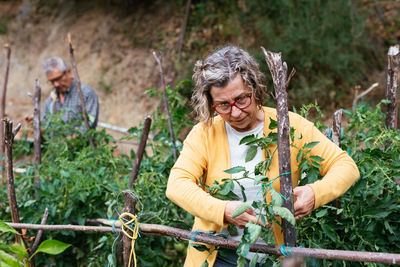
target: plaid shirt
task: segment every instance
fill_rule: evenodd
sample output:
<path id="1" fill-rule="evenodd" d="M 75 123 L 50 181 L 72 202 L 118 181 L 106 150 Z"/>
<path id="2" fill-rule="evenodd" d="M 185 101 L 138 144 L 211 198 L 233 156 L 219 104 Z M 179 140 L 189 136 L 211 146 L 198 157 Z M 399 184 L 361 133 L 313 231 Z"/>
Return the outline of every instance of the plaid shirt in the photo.
<path id="1" fill-rule="evenodd" d="M 65 110 L 62 118 L 65 123 L 69 122 L 73 119 L 77 120 L 73 127 L 79 127 L 79 132 L 83 133 L 86 132 L 86 126 L 82 123 L 83 119 L 82 113 L 82 109 L 78 91 L 76 82 L 74 80 L 71 86 L 65 94 L 64 102 L 65 103 L 61 104 L 58 91 L 57 94 L 57 101 L 54 103 L 51 97 L 49 97 L 45 100 L 42 115 L 41 120 L 44 124 L 47 120 L 47 116 L 53 113 L 53 106 L 55 103 L 55 111 L 57 112 L 61 110 Z M 99 109 L 99 105 L 97 96 L 94 90 L 89 86 L 81 83 L 81 88 L 84 100 L 89 122 L 90 128 L 94 128 L 97 126 Z"/>

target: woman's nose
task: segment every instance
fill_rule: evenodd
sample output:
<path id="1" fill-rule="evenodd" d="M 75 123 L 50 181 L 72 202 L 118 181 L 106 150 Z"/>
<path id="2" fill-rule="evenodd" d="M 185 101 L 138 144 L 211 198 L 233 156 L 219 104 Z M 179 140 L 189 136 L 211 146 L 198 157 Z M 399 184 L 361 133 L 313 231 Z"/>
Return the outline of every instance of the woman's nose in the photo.
<path id="1" fill-rule="evenodd" d="M 231 116 L 234 117 L 238 117 L 242 111 L 234 105 L 233 107 L 232 105 Z"/>

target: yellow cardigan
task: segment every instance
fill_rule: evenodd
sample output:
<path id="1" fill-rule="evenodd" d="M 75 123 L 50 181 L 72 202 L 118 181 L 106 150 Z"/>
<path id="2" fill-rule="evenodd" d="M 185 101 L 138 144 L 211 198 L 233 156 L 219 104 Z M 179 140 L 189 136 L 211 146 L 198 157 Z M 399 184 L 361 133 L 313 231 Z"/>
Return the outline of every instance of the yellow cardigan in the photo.
<path id="1" fill-rule="evenodd" d="M 210 231 L 220 232 L 225 225 L 224 220 L 224 212 L 227 201 L 216 199 L 206 192 L 199 185 L 200 176 L 205 184 L 211 186 L 215 180 L 220 181 L 224 178 L 231 178 L 230 174 L 225 173 L 224 170 L 231 168 L 229 146 L 223 118 L 218 116 L 213 118 L 212 126 L 208 127 L 201 123 L 195 125 L 187 137 L 180 155 L 170 173 L 166 193 L 167 197 L 176 204 L 195 216 L 193 230 Z M 359 175 L 358 169 L 351 157 L 332 142 L 310 122 L 297 114 L 289 112 L 290 125 L 296 129 L 296 135 L 301 134 L 303 138 L 294 140 L 296 147 L 301 147 L 306 143 L 314 141 L 321 142 L 311 150 L 311 154 L 320 156 L 324 159 L 320 172 L 323 178 L 310 185 L 315 193 L 315 209 L 331 201 L 346 192 L 351 185 L 358 179 Z M 199 267 L 208 255 L 207 251 L 201 252 L 192 247 L 189 247 L 184 267 Z M 298 164 L 296 160 L 298 149 L 291 148 L 291 170 L 293 187 L 297 186 L 299 178 Z M 264 115 L 264 134 L 268 135 L 271 130 L 269 130 L 270 118 L 276 120 L 276 110 L 268 107 L 263 107 Z M 270 169 L 270 180 L 279 175 L 278 153 L 275 153 Z M 283 236 L 280 228 L 274 225 L 274 236 L 277 246 L 283 244 Z M 216 250 L 208 258 L 209 266 L 213 266 L 217 254 Z M 275 190 L 280 193 L 280 183 L 278 178 L 273 184 Z M 212 250 L 213 246 L 207 245 Z"/>

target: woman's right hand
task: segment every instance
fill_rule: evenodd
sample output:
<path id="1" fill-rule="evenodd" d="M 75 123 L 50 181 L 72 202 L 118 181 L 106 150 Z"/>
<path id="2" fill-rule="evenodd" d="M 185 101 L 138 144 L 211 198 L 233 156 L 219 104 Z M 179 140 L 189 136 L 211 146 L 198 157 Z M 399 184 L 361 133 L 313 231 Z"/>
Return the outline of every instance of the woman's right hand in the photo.
<path id="1" fill-rule="evenodd" d="M 246 224 L 250 221 L 254 222 L 252 223 L 257 223 L 257 218 L 255 213 L 253 209 L 250 209 L 238 216 L 232 219 L 232 215 L 235 209 L 243 203 L 242 201 L 229 201 L 226 206 L 225 209 L 224 215 L 224 219 L 226 223 L 230 223 L 240 228 L 245 228 Z M 259 223 L 262 225 L 260 221 Z"/>

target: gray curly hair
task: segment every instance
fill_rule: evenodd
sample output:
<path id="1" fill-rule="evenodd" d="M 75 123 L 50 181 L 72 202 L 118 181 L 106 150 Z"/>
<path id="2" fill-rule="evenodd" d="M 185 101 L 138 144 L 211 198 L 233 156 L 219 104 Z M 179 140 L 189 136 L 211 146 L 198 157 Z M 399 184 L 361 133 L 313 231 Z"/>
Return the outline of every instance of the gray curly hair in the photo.
<path id="1" fill-rule="evenodd" d="M 43 70 L 45 74 L 54 72 L 56 70 L 60 70 L 58 71 L 63 72 L 67 70 L 68 69 L 68 65 L 67 64 L 62 58 L 58 57 L 52 57 L 50 58 L 49 58 L 45 61 L 43 66 Z"/>
<path id="2" fill-rule="evenodd" d="M 265 75 L 259 70 L 259 66 L 256 61 L 249 53 L 238 47 L 229 45 L 219 49 L 207 57 L 204 61 L 200 60 L 195 63 L 193 78 L 194 84 L 194 89 L 192 99 L 192 105 L 198 120 L 209 126 L 211 125 L 214 112 L 212 105 L 212 98 L 210 92 L 211 86 L 221 87 L 225 86 L 239 73 L 247 86 L 252 90 L 256 103 L 260 108 L 266 93 L 266 84 Z"/>

